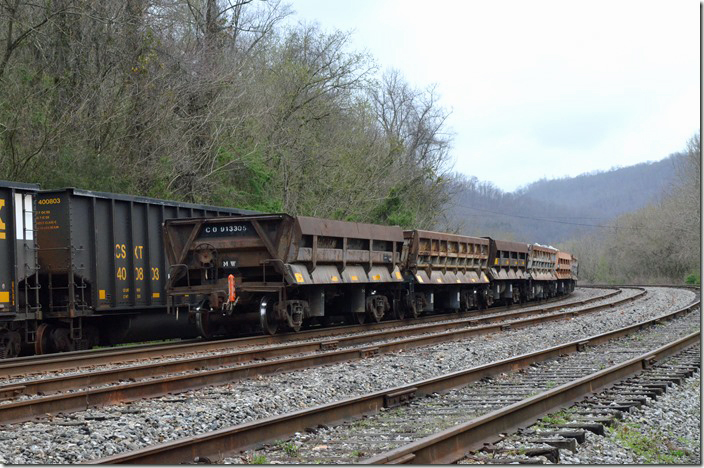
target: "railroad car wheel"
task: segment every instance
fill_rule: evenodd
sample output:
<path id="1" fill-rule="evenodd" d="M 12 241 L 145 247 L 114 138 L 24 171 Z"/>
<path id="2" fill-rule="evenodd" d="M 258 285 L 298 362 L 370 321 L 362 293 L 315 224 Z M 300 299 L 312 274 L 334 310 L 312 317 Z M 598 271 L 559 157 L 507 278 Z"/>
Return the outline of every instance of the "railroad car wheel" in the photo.
<path id="1" fill-rule="evenodd" d="M 425 305 L 425 297 L 421 294 L 416 294 L 415 300 L 411 305 L 410 310 L 410 314 L 412 318 L 419 318 L 421 315 Z"/>
<path id="2" fill-rule="evenodd" d="M 202 338 L 211 339 L 212 337 L 209 324 L 209 315 L 208 311 L 199 310 L 195 315 L 196 326 Z"/>
<path id="3" fill-rule="evenodd" d="M 36 331 L 35 346 L 35 354 L 39 355 L 43 354 L 47 354 L 51 352 L 50 346 L 51 342 L 51 336 L 53 328 L 52 326 L 46 323 L 41 323 L 38 327 Z"/>
<path id="4" fill-rule="evenodd" d="M 0 332 L 0 359 L 13 358 L 19 355 L 21 348 L 21 339 L 20 335 L 17 331 L 13 331 L 6 329 L 2 329 Z"/>
<path id="5" fill-rule="evenodd" d="M 276 334 L 279 324 L 278 318 L 276 317 L 274 305 L 275 305 L 275 300 L 273 296 L 264 296 L 260 302 L 260 323 L 264 332 L 270 335 Z"/>
<path id="6" fill-rule="evenodd" d="M 376 322 L 380 322 L 386 312 L 389 308 L 388 300 L 385 296 L 381 295 L 373 295 L 368 297 L 366 306 L 367 310 L 367 314 Z"/>
<path id="7" fill-rule="evenodd" d="M 66 327 L 58 327 L 54 329 L 52 334 L 53 348 L 59 352 L 74 351 L 74 343 L 70 336 L 70 330 Z"/>

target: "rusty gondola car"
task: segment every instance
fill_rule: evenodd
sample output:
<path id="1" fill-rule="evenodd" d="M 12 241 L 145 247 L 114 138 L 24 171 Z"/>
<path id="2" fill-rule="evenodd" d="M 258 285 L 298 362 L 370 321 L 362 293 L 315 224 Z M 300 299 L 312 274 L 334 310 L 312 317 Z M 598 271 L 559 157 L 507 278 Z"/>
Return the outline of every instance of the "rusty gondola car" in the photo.
<path id="1" fill-rule="evenodd" d="M 416 318 L 422 312 L 431 312 L 437 309 L 456 311 L 489 306 L 494 302 L 490 289 L 487 274 L 490 242 L 488 239 L 422 230 L 408 230 L 404 232 L 407 243 L 407 255 L 404 270 L 409 273 L 409 296 L 415 300 L 408 308 Z"/>
<path id="2" fill-rule="evenodd" d="M 573 264 L 572 266 L 573 257 L 569 252 L 558 251 L 557 256 L 556 274 L 557 280 L 557 288 L 559 294 L 566 294 L 572 292 L 575 286 L 576 276 L 573 272 Z M 576 265 L 576 258 L 575 263 Z"/>
<path id="3" fill-rule="evenodd" d="M 554 297 L 557 293 L 557 281 L 556 272 L 557 256 L 558 250 L 554 248 L 537 244 L 533 244 L 529 246 L 528 266 L 529 282 L 527 291 L 529 300 L 536 299 L 544 299 Z"/>
<path id="4" fill-rule="evenodd" d="M 489 267 L 489 275 L 492 281 L 492 290 L 495 302 L 509 304 L 522 302 L 528 298 L 528 282 L 530 278 L 527 269 L 529 250 L 529 245 L 525 243 L 497 240 L 488 237 L 490 244 Z"/>
<path id="5" fill-rule="evenodd" d="M 298 331 L 305 322 L 326 322 L 340 316 L 357 323 L 362 323 L 367 319 L 378 321 L 391 312 L 400 316 L 402 304 L 402 251 L 404 243 L 403 231 L 398 227 L 329 220 L 283 214 L 238 217 L 236 218 L 167 220 L 165 224 L 165 247 L 171 266 L 167 287 L 172 311 L 184 308 L 194 315 L 202 336 L 212 336 L 258 323 L 265 332 L 272 334 L 282 327 Z"/>
<path id="6" fill-rule="evenodd" d="M 33 342 L 38 321 L 42 318 L 38 295 L 39 287 L 37 280 L 38 267 L 37 258 L 37 246 L 35 233 L 34 198 L 39 189 L 39 185 L 0 181 L 0 358 L 14 357 L 20 354 L 22 343 Z"/>

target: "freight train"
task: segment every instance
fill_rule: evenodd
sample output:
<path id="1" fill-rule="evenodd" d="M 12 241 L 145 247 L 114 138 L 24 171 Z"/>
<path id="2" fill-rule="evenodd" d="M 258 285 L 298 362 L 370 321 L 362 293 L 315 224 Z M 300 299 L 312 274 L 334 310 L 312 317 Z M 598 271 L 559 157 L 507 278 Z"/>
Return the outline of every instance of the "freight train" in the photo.
<path id="1" fill-rule="evenodd" d="M 166 289 L 170 313 L 182 312 L 195 318 L 200 335 L 207 337 L 230 333 L 254 324 L 267 333 L 274 334 L 280 329 L 297 331 L 307 324 L 324 324 L 342 320 L 361 324 L 368 320 L 377 322 L 386 317 L 400 319 L 438 311 L 449 312 L 488 307 L 495 303 L 511 304 L 569 293 L 574 289 L 578 264 L 571 254 L 546 246 L 420 230 L 403 230 L 397 226 L 387 226 L 278 214 L 213 218 L 173 219 L 165 221 L 164 242 L 170 266 Z"/>
<path id="2" fill-rule="evenodd" d="M 211 337 L 227 333 L 297 331 L 308 324 L 377 321 L 387 318 L 417 317 L 426 313 L 487 307 L 496 302 L 510 304 L 568 293 L 574 289 L 578 265 L 571 254 L 544 246 L 418 230 L 403 231 L 398 226 L 384 226 L 242 210 L 75 189 L 41 190 L 39 185 L 0 181 L 0 358 L 75 350 L 126 342 L 170 338 Z"/>

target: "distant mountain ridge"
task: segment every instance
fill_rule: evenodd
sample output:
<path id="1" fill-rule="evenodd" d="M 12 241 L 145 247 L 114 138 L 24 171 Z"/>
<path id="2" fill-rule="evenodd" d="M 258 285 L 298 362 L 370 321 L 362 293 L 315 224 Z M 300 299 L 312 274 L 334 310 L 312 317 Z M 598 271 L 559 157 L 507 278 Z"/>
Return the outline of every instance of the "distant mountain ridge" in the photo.
<path id="1" fill-rule="evenodd" d="M 493 236 L 499 238 L 554 244 L 568 240 L 595 229 L 603 229 L 614 218 L 624 213 L 634 211 L 658 200 L 675 181 L 677 163 L 685 155 L 676 153 L 664 159 L 606 171 L 598 171 L 573 177 L 536 181 L 511 193 L 503 192 L 489 182 L 482 182 L 475 178 L 464 178 L 456 184 L 454 198 L 448 209 L 448 217 L 451 222 L 460 226 L 459 232 L 468 235 Z"/>

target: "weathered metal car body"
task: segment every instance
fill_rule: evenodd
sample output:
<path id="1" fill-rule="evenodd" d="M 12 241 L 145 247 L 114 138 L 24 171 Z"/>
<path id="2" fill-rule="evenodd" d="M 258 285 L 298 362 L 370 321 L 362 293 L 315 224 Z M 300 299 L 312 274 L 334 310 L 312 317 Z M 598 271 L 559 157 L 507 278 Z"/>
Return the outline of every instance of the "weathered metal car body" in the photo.
<path id="1" fill-rule="evenodd" d="M 557 294 L 557 278 L 555 274 L 556 270 L 557 256 L 558 249 L 538 244 L 533 244 L 529 246 L 528 266 L 529 282 L 527 291 L 528 293 L 527 299 L 541 299 L 553 297 Z"/>
<path id="2" fill-rule="evenodd" d="M 21 352 L 22 343 L 33 342 L 38 320 L 41 319 L 41 309 L 39 303 L 37 275 L 38 270 L 34 210 L 34 196 L 39 189 L 39 185 L 0 181 L 0 358 L 15 357 Z"/>
<path id="3" fill-rule="evenodd" d="M 305 321 L 320 321 L 334 312 L 361 323 L 368 317 L 377 321 L 390 311 L 399 313 L 402 276 L 403 231 L 398 227 L 339 221 L 283 214 L 271 214 L 233 218 L 168 220 L 165 224 L 165 248 L 172 266 L 167 287 L 173 311 L 183 307 L 194 314 L 203 335 L 209 336 L 224 328 L 241 327 L 256 314 L 263 329 L 272 334 L 282 325 L 298 331 Z"/>
<path id="4" fill-rule="evenodd" d="M 492 289 L 495 301 L 501 301 L 508 304 L 521 302 L 527 298 L 528 281 L 530 277 L 527 271 L 529 245 L 524 243 L 496 240 L 488 238 L 490 242 L 489 267 L 489 276 L 492 281 Z"/>
<path id="5" fill-rule="evenodd" d="M 557 254 L 557 260 L 556 273 L 558 293 L 565 294 L 573 291 L 575 286 L 576 276 L 573 277 L 572 261 L 573 257 L 570 253 L 559 251 Z"/>
<path id="6" fill-rule="evenodd" d="M 492 304 L 493 296 L 489 294 L 489 279 L 487 275 L 490 243 L 489 239 L 422 230 L 406 230 L 404 233 L 407 251 L 405 269 L 409 273 L 410 283 L 409 297 L 413 297 L 414 303 L 409 308 L 415 316 L 421 311 L 432 312 L 436 308 L 454 310 L 465 310 L 477 307 L 485 307 Z"/>

